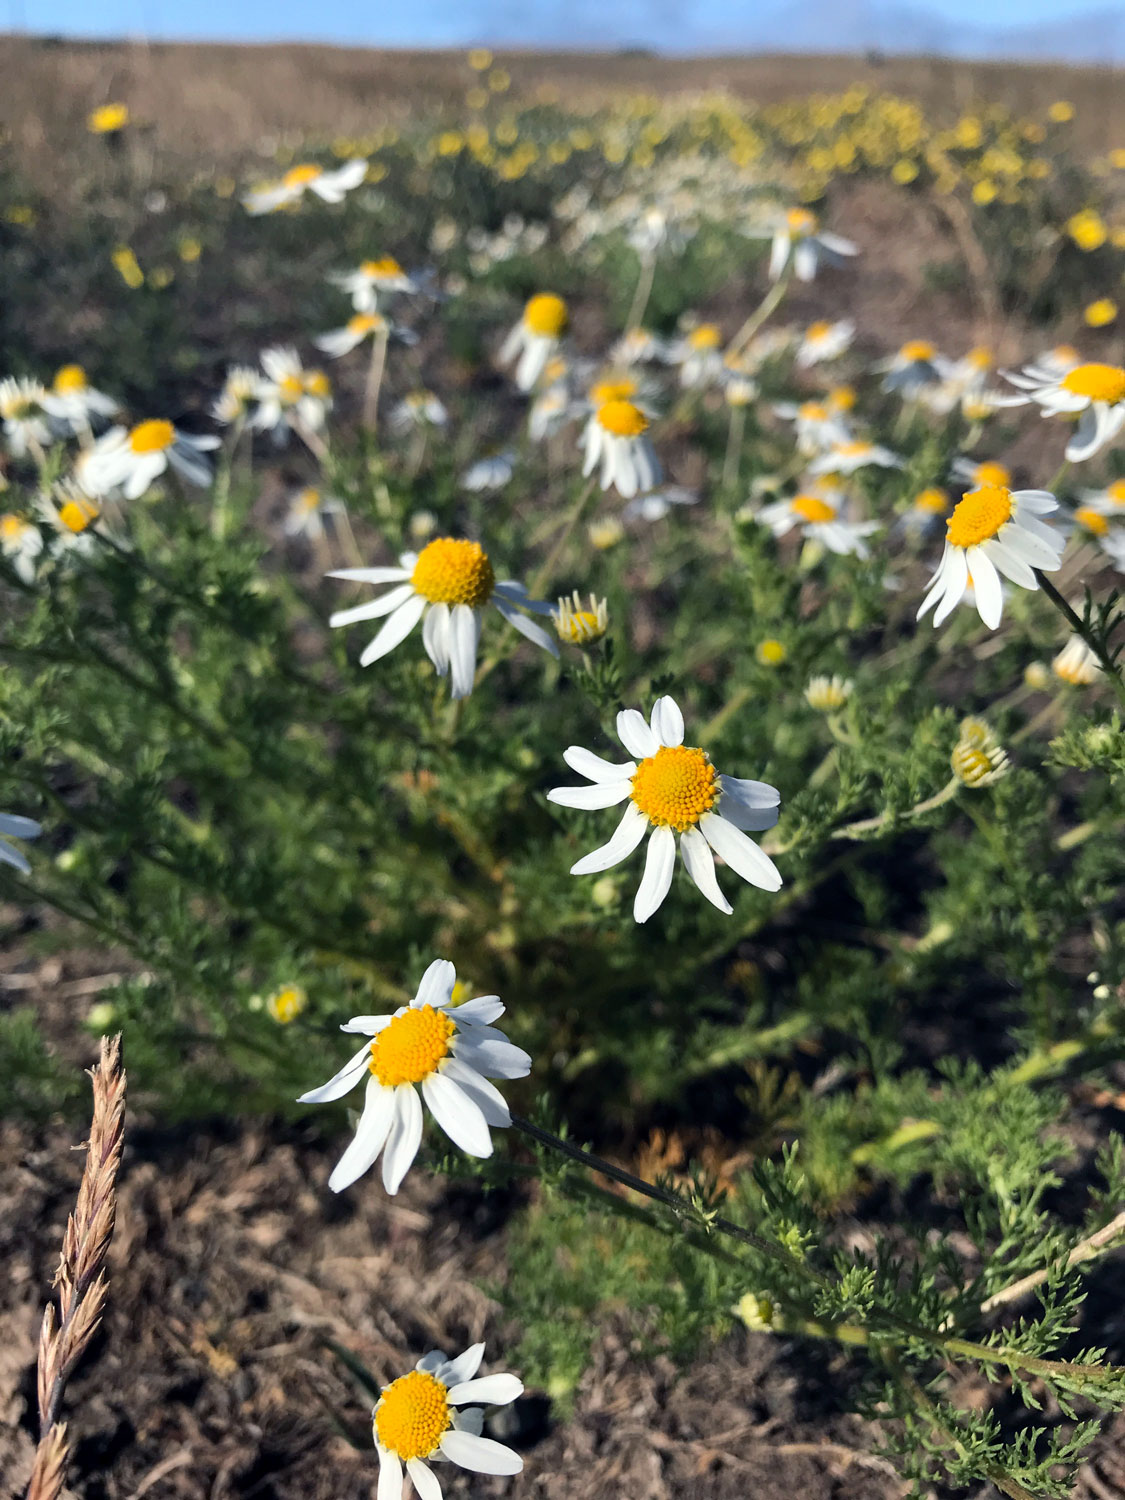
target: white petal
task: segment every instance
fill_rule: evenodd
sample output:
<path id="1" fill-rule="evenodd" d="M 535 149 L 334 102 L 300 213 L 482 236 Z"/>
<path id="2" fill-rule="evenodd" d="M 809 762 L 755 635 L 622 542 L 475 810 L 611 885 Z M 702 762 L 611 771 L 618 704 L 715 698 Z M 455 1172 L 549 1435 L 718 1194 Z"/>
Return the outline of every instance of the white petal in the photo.
<path id="1" fill-rule="evenodd" d="M 35 820 L 20 815 L 0 814 L 0 833 L 8 836 L 29 839 L 37 837 L 42 832 L 42 825 Z"/>
<path id="2" fill-rule="evenodd" d="M 637 770 L 636 762 L 612 763 L 582 747 L 570 745 L 564 753 L 563 759 L 575 772 L 585 777 L 590 781 L 602 783 L 615 782 L 632 777 Z"/>
<path id="3" fill-rule="evenodd" d="M 991 629 L 997 629 L 1001 620 L 1003 605 L 1002 585 L 994 564 L 981 546 L 970 548 L 965 559 L 972 578 L 977 608 L 982 621 Z"/>
<path id="4" fill-rule="evenodd" d="M 366 1090 L 364 1110 L 358 1123 L 355 1136 L 328 1179 L 331 1191 L 339 1192 L 351 1185 L 371 1167 L 387 1140 L 395 1112 L 395 1091 L 385 1087 L 372 1075 Z"/>
<path id="5" fill-rule="evenodd" d="M 571 875 L 583 875 L 602 872 L 618 864 L 634 851 L 644 837 L 648 824 L 647 819 L 631 801 L 609 841 L 578 860 L 570 869 Z"/>
<path id="6" fill-rule="evenodd" d="M 511 1123 L 510 1111 L 500 1091 L 487 1079 L 466 1063 L 454 1053 L 442 1063 L 442 1072 L 454 1080 L 466 1095 L 475 1102 L 488 1126 L 498 1128 L 508 1128 Z"/>
<path id="7" fill-rule="evenodd" d="M 373 1037 L 389 1025 L 394 1016 L 386 1014 L 384 1015 L 363 1015 L 351 1018 L 348 1022 L 341 1024 L 340 1031 L 347 1033 L 358 1033 Z"/>
<path id="8" fill-rule="evenodd" d="M 545 630 L 518 610 L 499 597 L 494 597 L 493 602 L 494 606 L 507 622 L 526 638 L 556 657 L 560 654 L 558 641 Z"/>
<path id="9" fill-rule="evenodd" d="M 484 1342 L 477 1342 L 447 1363 L 442 1375 L 443 1383 L 451 1387 L 471 1381 L 477 1375 L 484 1356 L 485 1346 Z"/>
<path id="10" fill-rule="evenodd" d="M 416 1008 L 427 1005 L 433 1007 L 447 1006 L 450 1002 L 456 981 L 456 970 L 454 964 L 448 960 L 438 959 L 431 962 L 423 976 L 411 1005 Z"/>
<path id="11" fill-rule="evenodd" d="M 0 838 L 0 863 L 5 863 L 14 867 L 24 874 L 30 874 L 30 865 L 24 854 Z"/>
<path id="12" fill-rule="evenodd" d="M 966 552 L 962 549 L 949 547 L 940 570 L 944 580 L 944 595 L 935 612 L 934 622 L 935 628 L 944 621 L 963 597 L 968 586 L 969 571 Z"/>
<path id="13" fill-rule="evenodd" d="M 300 1095 L 297 1102 L 308 1103 L 330 1102 L 341 1097 L 352 1089 L 366 1070 L 370 1057 L 370 1046 L 366 1045 L 353 1056 L 336 1075 L 324 1085 Z"/>
<path id="14" fill-rule="evenodd" d="M 354 623 L 383 616 L 392 612 L 413 596 L 414 592 L 412 585 L 405 583 L 377 599 L 343 610 L 334 612 L 329 618 L 329 626 L 333 628 L 344 627 Z"/>
<path id="15" fill-rule="evenodd" d="M 492 1145 L 488 1127 L 478 1106 L 454 1081 L 443 1072 L 436 1071 L 422 1081 L 422 1095 L 438 1124 L 453 1143 L 469 1155 L 481 1158 L 492 1155 Z"/>
<path id="16" fill-rule="evenodd" d="M 689 876 L 700 891 L 713 905 L 726 914 L 731 914 L 733 909 L 720 889 L 715 872 L 714 861 L 709 845 L 697 828 L 691 828 L 681 834 L 680 851 Z"/>
<path id="17" fill-rule="evenodd" d="M 476 671 L 477 646 L 479 638 L 479 618 L 477 612 L 468 605 L 458 604 L 451 609 L 449 631 L 451 695 L 453 699 L 460 699 L 471 695 Z"/>
<path id="18" fill-rule="evenodd" d="M 515 1400 L 523 1393 L 524 1385 L 517 1377 L 508 1373 L 500 1373 L 487 1377 L 473 1379 L 451 1387 L 447 1398 L 452 1405 L 470 1404 L 491 1405 L 505 1405 Z"/>
<path id="19" fill-rule="evenodd" d="M 331 578 L 370 583 L 399 582 L 410 578 L 410 571 L 403 567 L 385 567 L 357 568 L 330 571 L 325 576 Z"/>
<path id="20" fill-rule="evenodd" d="M 414 1160 L 421 1142 L 422 1128 L 422 1111 L 421 1102 L 413 1086 L 405 1083 L 394 1090 L 395 1113 L 383 1157 L 383 1180 L 386 1191 L 392 1195 L 396 1194 L 402 1181 Z"/>
<path id="21" fill-rule="evenodd" d="M 981 546 L 981 550 L 992 562 L 998 571 L 1017 585 L 1030 590 L 1037 590 L 1038 584 L 1033 568 L 1018 555 L 1016 550 L 1007 545 L 1007 537 L 1001 542 L 997 537 L 984 542 Z"/>
<path id="22" fill-rule="evenodd" d="M 442 1500 L 442 1490 L 438 1478 L 426 1464 L 418 1459 L 411 1459 L 406 1461 L 406 1471 L 411 1480 L 419 1500 Z"/>
<path id="23" fill-rule="evenodd" d="M 503 1014 L 505 1006 L 498 996 L 482 996 L 474 998 L 455 1007 L 454 1015 L 459 1026 L 463 1026 L 467 1023 L 486 1025 Z"/>
<path id="24" fill-rule="evenodd" d="M 378 1452 L 380 1467 L 376 1500 L 402 1500 L 403 1482 L 401 1462 L 397 1456 L 379 1445 Z"/>
<path id="25" fill-rule="evenodd" d="M 423 645 L 429 658 L 440 676 L 444 676 L 449 670 L 450 652 L 449 624 L 450 620 L 449 607 L 444 604 L 433 604 L 425 616 L 423 626 Z"/>
<path id="26" fill-rule="evenodd" d="M 778 789 L 766 783 L 756 780 L 720 775 L 719 780 L 723 794 L 741 803 L 748 808 L 765 808 L 776 807 L 780 802 L 781 795 Z"/>
<path id="27" fill-rule="evenodd" d="M 378 633 L 364 650 L 359 659 L 360 666 L 365 667 L 382 658 L 410 634 L 426 608 L 427 601 L 422 595 L 414 595 L 388 618 Z"/>
<path id="28" fill-rule="evenodd" d="M 650 721 L 651 729 L 661 746 L 676 747 L 683 744 L 685 728 L 682 713 L 675 701 L 669 696 L 664 696 L 656 701 L 652 709 Z"/>
<path id="29" fill-rule="evenodd" d="M 616 805 L 629 796 L 632 785 L 630 779 L 614 783 L 596 783 L 584 786 L 552 788 L 547 794 L 548 800 L 560 805 L 584 809 L 598 809 Z"/>
<path id="30" fill-rule="evenodd" d="M 775 891 L 782 886 L 782 878 L 771 859 L 743 833 L 719 814 L 707 813 L 700 821 L 700 830 L 714 851 L 720 855 L 732 870 L 750 883 L 764 890 Z"/>
<path id="31" fill-rule="evenodd" d="M 622 743 L 632 756 L 642 759 L 655 755 L 660 746 L 658 740 L 641 713 L 634 709 L 626 709 L 618 713 L 616 723 L 618 736 Z"/>
<path id="32" fill-rule="evenodd" d="M 456 1056 L 464 1064 L 487 1078 L 515 1079 L 527 1076 L 531 1067 L 531 1058 L 526 1052 L 506 1040 L 478 1039 L 474 1030 L 460 1034 L 456 1043 Z"/>
<path id="33" fill-rule="evenodd" d="M 662 826 L 654 829 L 649 840 L 644 873 L 636 894 L 634 904 L 634 919 L 639 924 L 646 922 L 661 905 L 670 888 L 675 862 L 676 848 L 675 837 L 670 827 Z"/>
<path id="34" fill-rule="evenodd" d="M 509 1475 L 521 1472 L 523 1468 L 523 1459 L 511 1449 L 495 1441 L 451 1428 L 443 1435 L 439 1449 L 448 1459 L 471 1472 L 501 1475 Z"/>

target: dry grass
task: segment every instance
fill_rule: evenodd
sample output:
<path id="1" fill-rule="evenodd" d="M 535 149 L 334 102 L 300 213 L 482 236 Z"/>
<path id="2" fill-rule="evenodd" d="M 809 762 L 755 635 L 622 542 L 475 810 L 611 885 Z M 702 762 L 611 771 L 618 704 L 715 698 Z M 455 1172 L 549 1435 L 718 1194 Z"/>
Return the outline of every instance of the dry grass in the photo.
<path id="1" fill-rule="evenodd" d="M 58 1422 L 67 1380 L 88 1348 L 100 1323 L 108 1290 L 105 1263 L 115 1224 L 118 1174 L 122 1153 L 126 1079 L 121 1063 L 120 1036 L 112 1040 L 102 1037 L 100 1062 L 91 1072 L 94 1100 L 93 1117 L 76 1208 L 68 1218 L 59 1265 L 53 1282 L 58 1292 L 58 1307 L 50 1301 L 45 1308 L 39 1342 L 37 1381 L 38 1413 L 40 1437 L 27 1494 L 28 1500 L 57 1500 L 64 1482 L 68 1452 L 65 1424 Z"/>
<path id="2" fill-rule="evenodd" d="M 137 120 L 150 123 L 159 149 L 189 162 L 233 162 L 253 150 L 264 136 L 296 132 L 325 136 L 360 134 L 383 122 L 447 106 L 458 112 L 472 76 L 461 52 L 402 52 L 295 45 L 101 44 L 7 36 L 0 58 L 0 114 L 19 157 L 55 174 L 93 107 L 114 98 L 126 101 Z M 721 89 L 762 104 L 861 83 L 917 98 L 934 118 L 947 118 L 983 99 L 1017 111 L 1042 112 L 1053 99 L 1070 98 L 1080 106 L 1073 128 L 1079 149 L 1098 152 L 1125 143 L 1125 92 L 1114 69 L 962 62 L 935 58 L 894 58 L 881 62 L 861 57 L 817 56 L 672 59 L 639 54 L 558 53 L 504 53 L 514 96 L 525 99 L 547 85 L 568 105 L 597 107 L 632 91 L 673 95 Z"/>

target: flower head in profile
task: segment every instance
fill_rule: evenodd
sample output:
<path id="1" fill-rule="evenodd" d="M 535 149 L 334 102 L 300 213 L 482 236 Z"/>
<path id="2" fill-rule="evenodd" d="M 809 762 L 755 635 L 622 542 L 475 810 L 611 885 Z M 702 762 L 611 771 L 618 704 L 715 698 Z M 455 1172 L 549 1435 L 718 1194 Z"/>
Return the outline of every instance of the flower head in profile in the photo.
<path id="1" fill-rule="evenodd" d="M 851 319 L 833 321 L 822 320 L 814 322 L 807 327 L 798 346 L 795 361 L 798 368 L 808 368 L 822 362 L 836 359 L 849 348 L 855 336 L 856 326 Z"/>
<path id="2" fill-rule="evenodd" d="M 779 539 L 794 530 L 799 530 L 803 536 L 819 542 L 829 551 L 841 556 L 853 554 L 865 559 L 869 554 L 865 538 L 881 528 L 878 521 L 848 521 L 842 511 L 843 495 L 826 491 L 800 493 L 790 499 L 779 500 L 763 507 L 757 514 L 757 519 Z"/>
<path id="3" fill-rule="evenodd" d="M 480 1158 L 492 1155 L 490 1129 L 510 1126 L 508 1107 L 490 1079 L 517 1079 L 529 1074 L 531 1058 L 492 1025 L 505 1010 L 498 996 L 480 997 L 455 1006 L 452 998 L 457 975 L 453 963 L 437 959 L 428 966 L 413 1000 L 390 1015 L 367 1015 L 351 1018 L 340 1030 L 371 1038 L 327 1084 L 300 1095 L 299 1103 L 322 1103 L 340 1099 L 366 1078 L 364 1106 L 353 1139 L 330 1176 L 329 1187 L 336 1193 L 351 1185 L 383 1155 L 382 1178 L 387 1193 L 396 1194 L 420 1147 L 423 1123 L 422 1100 L 447 1136 L 465 1153 Z"/>
<path id="4" fill-rule="evenodd" d="M 722 333 L 718 324 L 702 321 L 688 330 L 667 352 L 668 362 L 680 366 L 680 384 L 687 389 L 697 389 L 716 384 L 724 376 L 724 364 L 722 350 Z"/>
<path id="5" fill-rule="evenodd" d="M 425 389 L 408 392 L 391 410 L 388 422 L 392 429 L 401 434 L 415 431 L 446 427 L 449 419 L 448 409 L 436 394 Z"/>
<path id="6" fill-rule="evenodd" d="M 250 414 L 251 408 L 258 398 L 258 392 L 262 382 L 261 374 L 253 367 L 235 365 L 228 370 L 221 392 L 212 405 L 211 414 L 214 420 L 225 425 L 246 420 Z"/>
<path id="7" fill-rule="evenodd" d="M 579 593 L 575 591 L 571 599 L 560 597 L 553 615 L 556 632 L 562 642 L 582 647 L 592 644 L 604 637 L 608 628 L 608 604 L 605 599 L 599 600 L 591 593 L 588 606 L 582 603 Z"/>
<path id="8" fill-rule="evenodd" d="M 522 1394 L 523 1384 L 515 1375 L 503 1373 L 478 1378 L 485 1345 L 479 1342 L 451 1361 L 436 1350 L 419 1359 L 414 1371 L 400 1377 L 384 1388 L 373 1412 L 373 1435 L 380 1463 L 378 1500 L 402 1500 L 405 1469 L 420 1500 L 441 1500 L 441 1485 L 428 1465 L 445 1459 L 475 1474 L 512 1475 L 521 1472 L 524 1460 L 508 1446 L 482 1436 L 483 1412 L 464 1408 L 508 1405 Z"/>
<path id="9" fill-rule="evenodd" d="M 110 418 L 118 409 L 118 403 L 114 398 L 92 386 L 83 367 L 77 364 L 67 364 L 57 370 L 50 389 L 43 398 L 43 405 L 50 417 L 58 423 L 65 435 L 88 432 L 94 418 Z"/>
<path id="10" fill-rule="evenodd" d="M 853 692 L 854 684 L 850 679 L 835 674 L 831 676 L 821 675 L 811 677 L 805 688 L 805 698 L 811 708 L 824 713 L 833 713 L 844 707 Z"/>
<path id="11" fill-rule="evenodd" d="M 0 419 L 9 451 L 16 458 L 24 457 L 29 451 L 42 450 L 52 442 L 52 435 L 46 404 L 48 394 L 41 382 L 25 377 L 8 377 L 0 381 Z"/>
<path id="12" fill-rule="evenodd" d="M 363 159 L 352 159 L 332 171 L 313 163 L 301 163 L 290 168 L 280 180 L 249 192 L 243 198 L 243 205 L 250 215 L 260 215 L 297 204 L 308 192 L 326 203 L 334 204 L 342 202 L 347 193 L 363 182 L 367 172 L 367 161 Z"/>
<path id="13" fill-rule="evenodd" d="M 836 444 L 813 460 L 809 467 L 810 474 L 817 475 L 834 474 L 849 475 L 864 467 L 874 466 L 888 468 L 902 467 L 902 459 L 886 448 L 866 440 L 851 440 Z"/>
<path id="14" fill-rule="evenodd" d="M 259 405 L 251 420 L 251 426 L 258 430 L 273 432 L 283 438 L 289 428 L 319 432 L 324 426 L 332 405 L 332 390 L 330 380 L 321 369 L 304 367 L 296 350 L 291 347 L 271 347 L 261 353 L 261 363 L 265 378 L 259 378 L 256 394 Z"/>
<path id="15" fill-rule="evenodd" d="M 1107 517 L 1125 521 L 1125 478 L 1112 481 L 1101 489 L 1087 489 L 1082 491 L 1080 497 L 1082 505 Z"/>
<path id="16" fill-rule="evenodd" d="M 567 305 L 561 297 L 551 293 L 539 293 L 529 299 L 518 323 L 513 327 L 500 351 L 500 363 L 507 365 L 516 360 L 515 381 L 521 391 L 529 391 L 536 385 L 548 362 L 557 350 L 566 330 L 569 316 Z"/>
<path id="17" fill-rule="evenodd" d="M 98 439 L 91 449 L 83 473 L 83 481 L 92 484 L 95 494 L 100 495 L 119 487 L 126 499 L 137 499 L 158 478 L 170 468 L 191 485 L 206 488 L 212 481 L 212 466 L 206 454 L 219 446 L 219 438 L 213 435 L 191 435 L 181 432 L 169 420 L 149 419 L 129 428 L 114 426 Z"/>
<path id="18" fill-rule="evenodd" d="M 504 488 L 511 480 L 515 466 L 515 455 L 509 451 L 484 457 L 472 464 L 461 476 L 460 483 L 462 488 L 473 493 L 494 493 Z"/>
<path id="19" fill-rule="evenodd" d="M 774 403 L 772 410 L 782 420 L 793 422 L 799 452 L 808 456 L 817 455 L 837 448 L 851 440 L 852 434 L 844 415 L 824 400 L 817 399 L 799 403 Z"/>
<path id="20" fill-rule="evenodd" d="M 329 515 L 338 515 L 344 510 L 343 501 L 314 486 L 302 486 L 291 492 L 288 511 L 283 526 L 284 534 L 289 537 L 302 536 L 313 542 L 319 542 L 325 535 L 324 518 Z"/>
<path id="21" fill-rule="evenodd" d="M 657 487 L 662 480 L 662 469 L 648 434 L 649 419 L 639 406 L 628 400 L 617 398 L 600 405 L 587 422 L 582 441 L 585 453 L 583 473 L 587 477 L 601 464 L 599 484 L 603 490 L 615 487 L 623 498 L 630 499 L 639 492 L 644 493 Z"/>
<path id="22" fill-rule="evenodd" d="M 9 560 L 17 575 L 26 585 L 34 582 L 38 559 L 43 551 L 44 543 L 41 531 L 33 522 L 16 513 L 0 514 L 0 553 Z"/>
<path id="23" fill-rule="evenodd" d="M 805 207 L 795 207 L 788 210 L 767 233 L 772 235 L 769 276 L 775 282 L 790 266 L 799 281 L 808 282 L 813 280 L 821 266 L 838 266 L 858 253 L 856 245 L 843 237 L 823 231 L 815 214 Z"/>
<path id="24" fill-rule="evenodd" d="M 359 659 L 362 667 L 382 658 L 408 636 L 424 615 L 423 645 L 440 676 L 450 674 L 452 698 L 464 698 L 472 692 L 483 610 L 489 603 L 526 638 L 557 656 L 559 647 L 553 638 L 523 612 L 551 615 L 551 604 L 530 599 L 523 585 L 513 580 L 497 582 L 491 560 L 478 542 L 439 536 L 428 543 L 420 553 L 403 553 L 397 567 L 347 569 L 330 572 L 329 577 L 375 584 L 392 583 L 397 585 L 378 599 L 334 613 L 328 624 L 339 628 L 367 620 L 388 617 Z"/>
<path id="25" fill-rule="evenodd" d="M 1079 635 L 1072 635 L 1052 660 L 1051 669 L 1058 678 L 1072 686 L 1088 686 L 1096 681 L 1102 669 L 1097 657 L 1087 643 Z"/>
<path id="26" fill-rule="evenodd" d="M 14 846 L 7 841 L 11 838 L 28 839 L 37 838 L 42 831 L 41 824 L 35 820 L 20 815 L 0 814 L 0 845 L 0 863 L 4 863 L 12 866 L 24 874 L 30 873 L 30 866 L 25 856 Z"/>
<path id="27" fill-rule="evenodd" d="M 388 320 L 380 312 L 372 311 L 365 313 L 357 313 L 343 326 L 316 337 L 313 341 L 318 348 L 333 358 L 343 357 L 369 338 L 389 338 L 392 328 Z"/>
<path id="28" fill-rule="evenodd" d="M 1061 372 L 1040 364 L 1029 366 L 1017 373 L 1008 373 L 1006 379 L 1019 388 L 1020 394 L 1001 398 L 1006 406 L 1033 402 L 1042 408 L 1044 416 L 1078 416 L 1077 430 L 1066 446 L 1065 455 L 1068 460 L 1078 462 L 1088 459 L 1113 439 L 1125 424 L 1125 367 L 1086 361 Z"/>
<path id="29" fill-rule="evenodd" d="M 906 397 L 915 397 L 927 386 L 940 384 L 950 374 L 952 367 L 938 352 L 934 344 L 926 340 L 911 340 L 904 344 L 894 356 L 877 364 L 874 368 L 884 373 L 883 390 L 897 392 Z"/>
<path id="30" fill-rule="evenodd" d="M 617 737 L 635 760 L 612 764 L 585 748 L 571 745 L 564 753 L 565 762 L 591 785 L 555 788 L 548 792 L 549 801 L 572 808 L 597 809 L 629 804 L 609 842 L 572 865 L 571 875 L 599 873 L 620 863 L 649 836 L 645 870 L 634 901 L 634 919 L 644 924 L 661 905 L 670 889 L 678 847 L 690 878 L 710 903 L 728 915 L 732 910 L 718 883 L 713 856 L 718 853 L 736 874 L 762 890 L 777 891 L 783 883 L 775 865 L 745 833 L 771 828 L 777 821 L 780 792 L 764 783 L 719 774 L 704 749 L 685 746 L 683 715 L 672 697 L 657 699 L 648 722 L 637 710 L 624 710 L 617 715 Z"/>
<path id="31" fill-rule="evenodd" d="M 1010 763 L 1006 753 L 987 724 L 979 718 L 967 717 L 962 722 L 959 736 L 951 755 L 951 768 L 958 781 L 969 788 L 981 788 L 992 784 L 1009 772 Z"/>
<path id="32" fill-rule="evenodd" d="M 1011 491 L 1007 487 L 986 485 L 965 493 L 948 519 L 945 547 L 941 562 L 918 612 L 919 619 L 936 605 L 934 625 L 940 625 L 972 585 L 977 609 L 983 622 L 993 630 L 1000 624 L 1003 602 L 1000 574 L 1019 586 L 1033 590 L 1039 587 L 1034 569 L 1049 572 L 1058 570 L 1066 541 L 1040 518 L 1058 509 L 1056 499 L 1048 492 L 1039 490 Z"/>
<path id="33" fill-rule="evenodd" d="M 353 271 L 331 274 L 328 279 L 352 297 L 353 308 L 360 313 L 375 312 L 379 297 L 399 293 L 411 293 L 417 290 L 417 285 L 392 255 L 385 255 L 377 258 L 365 260 Z"/>

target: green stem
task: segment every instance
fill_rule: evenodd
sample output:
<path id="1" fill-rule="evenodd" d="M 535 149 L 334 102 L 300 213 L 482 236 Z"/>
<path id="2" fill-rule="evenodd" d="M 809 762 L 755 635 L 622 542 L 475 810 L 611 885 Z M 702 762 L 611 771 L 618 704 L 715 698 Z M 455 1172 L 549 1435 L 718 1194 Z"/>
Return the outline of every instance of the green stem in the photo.
<path id="1" fill-rule="evenodd" d="M 728 359 L 740 351 L 781 303 L 788 289 L 790 277 L 788 272 L 773 284 L 758 308 L 748 317 L 728 347 L 727 354 Z"/>
<path id="2" fill-rule="evenodd" d="M 1111 683 L 1121 703 L 1125 707 L 1125 683 L 1119 669 L 1103 644 L 1088 625 L 1081 619 L 1045 573 L 1039 572 L 1038 577 L 1042 591 L 1067 622 L 1073 632 L 1083 640 L 1094 654 L 1106 677 Z"/>

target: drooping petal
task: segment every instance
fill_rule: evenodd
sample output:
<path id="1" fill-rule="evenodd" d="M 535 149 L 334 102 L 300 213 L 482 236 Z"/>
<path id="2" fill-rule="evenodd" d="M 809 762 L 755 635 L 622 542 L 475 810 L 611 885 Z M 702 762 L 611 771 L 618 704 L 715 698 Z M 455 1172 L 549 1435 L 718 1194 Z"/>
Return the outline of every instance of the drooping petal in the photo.
<path id="1" fill-rule="evenodd" d="M 706 840 L 696 827 L 681 833 L 680 852 L 689 876 L 700 891 L 713 905 L 726 914 L 731 914 L 733 909 L 719 886 L 715 872 L 713 855 Z"/>
<path id="2" fill-rule="evenodd" d="M 451 1461 L 472 1472 L 499 1475 L 513 1475 L 523 1470 L 523 1459 L 511 1449 L 495 1441 L 450 1427 L 444 1434 L 439 1445 L 440 1451 Z"/>
<path id="3" fill-rule="evenodd" d="M 477 1039 L 475 1029 L 457 1036 L 455 1054 L 460 1061 L 487 1078 L 514 1079 L 524 1077 L 530 1072 L 531 1058 L 525 1051 L 506 1040 Z"/>
<path id="4" fill-rule="evenodd" d="M 440 1482 L 428 1465 L 419 1459 L 409 1459 L 406 1463 L 406 1471 L 411 1480 L 419 1500 L 442 1500 L 442 1490 Z"/>
<path id="5" fill-rule="evenodd" d="M 460 699 L 471 695 L 475 678 L 480 625 L 479 616 L 476 610 L 465 604 L 458 604 L 453 607 L 450 613 L 449 638 L 451 695 L 453 699 Z"/>
<path id="6" fill-rule="evenodd" d="M 398 1456 L 379 1446 L 378 1453 L 380 1468 L 376 1500 L 402 1500 L 403 1484 L 402 1466 Z"/>
<path id="7" fill-rule="evenodd" d="M 442 1071 L 435 1071 L 424 1079 L 421 1086 L 423 1097 L 438 1124 L 453 1143 L 469 1155 L 481 1158 L 492 1155 L 492 1144 L 488 1126 L 479 1107 L 459 1086 L 455 1080 Z"/>
<path id="8" fill-rule="evenodd" d="M 608 842 L 579 859 L 571 868 L 571 875 L 583 875 L 601 872 L 615 866 L 630 855 L 643 839 L 649 822 L 634 803 L 630 802 L 614 833 Z"/>
<path id="9" fill-rule="evenodd" d="M 421 1142 L 423 1118 L 421 1102 L 413 1086 L 404 1084 L 393 1090 L 395 1110 L 383 1157 L 383 1181 L 386 1192 L 395 1195 L 414 1160 Z"/>
<path id="10" fill-rule="evenodd" d="M 674 869 L 676 849 L 675 837 L 670 827 L 662 826 L 654 829 L 649 840 L 644 873 L 636 894 L 634 904 L 634 919 L 639 924 L 646 922 L 661 905 L 669 890 Z"/>
<path id="11" fill-rule="evenodd" d="M 453 1406 L 473 1403 L 483 1405 L 505 1405 L 515 1400 L 524 1392 L 523 1382 L 510 1373 L 499 1373 L 491 1376 L 469 1380 L 451 1387 L 448 1392 L 448 1400 Z"/>
<path id="12" fill-rule="evenodd" d="M 370 1169 L 387 1140 L 395 1112 L 394 1091 L 384 1086 L 372 1075 L 367 1086 L 364 1109 L 357 1126 L 355 1135 L 329 1178 L 329 1188 L 336 1193 L 344 1190 Z"/>
<path id="13" fill-rule="evenodd" d="M 499 597 L 494 597 L 493 602 L 494 606 L 506 621 L 528 640 L 546 650 L 556 658 L 559 654 L 559 642 L 545 630 L 526 615 Z"/>
<path id="14" fill-rule="evenodd" d="M 414 595 L 386 619 L 378 633 L 364 650 L 359 659 L 360 666 L 365 667 L 382 658 L 410 634 L 425 610 L 428 601 L 421 595 Z"/>
<path id="15" fill-rule="evenodd" d="M 484 1357 L 485 1345 L 482 1341 L 469 1347 L 459 1355 L 447 1362 L 441 1377 L 445 1385 L 449 1388 L 471 1381 L 476 1376 Z"/>
<path id="16" fill-rule="evenodd" d="M 779 790 L 771 785 L 758 780 L 739 778 L 721 774 L 719 779 L 723 795 L 738 801 L 749 808 L 762 808 L 775 807 L 780 803 L 781 795 Z"/>
<path id="17" fill-rule="evenodd" d="M 750 883 L 764 890 L 775 891 L 782 886 L 782 877 L 771 859 L 743 833 L 719 814 L 706 813 L 700 821 L 700 830 L 714 851 L 722 857 L 730 868 Z"/>
<path id="18" fill-rule="evenodd" d="M 391 613 L 414 595 L 412 584 L 404 583 L 381 597 L 347 609 L 334 612 L 329 618 L 329 627 L 334 628 L 345 627 L 358 622 L 379 617 Z"/>
<path id="19" fill-rule="evenodd" d="M 998 627 L 1002 616 L 1003 602 L 1002 586 L 995 566 L 985 550 L 980 546 L 969 549 L 966 560 L 972 578 L 978 612 L 983 622 L 992 630 Z"/>
<path id="20" fill-rule="evenodd" d="M 466 1063 L 454 1053 L 443 1062 L 442 1071 L 456 1082 L 465 1094 L 475 1102 L 488 1126 L 496 1128 L 508 1128 L 511 1123 L 510 1111 L 499 1090 L 487 1079 Z"/>
<path id="21" fill-rule="evenodd" d="M 405 567 L 384 567 L 356 568 L 329 571 L 325 576 L 331 578 L 370 583 L 371 584 L 403 581 L 410 577 L 410 573 Z"/>
<path id="22" fill-rule="evenodd" d="M 37 837 L 42 832 L 42 826 L 38 821 L 21 815 L 5 814 L 0 814 L 0 833 L 7 836 L 29 839 Z"/>
<path id="23" fill-rule="evenodd" d="M 370 1057 L 370 1046 L 366 1043 L 326 1084 L 302 1094 L 296 1102 L 309 1103 L 318 1103 L 329 1102 L 340 1098 L 358 1083 L 366 1070 Z"/>

